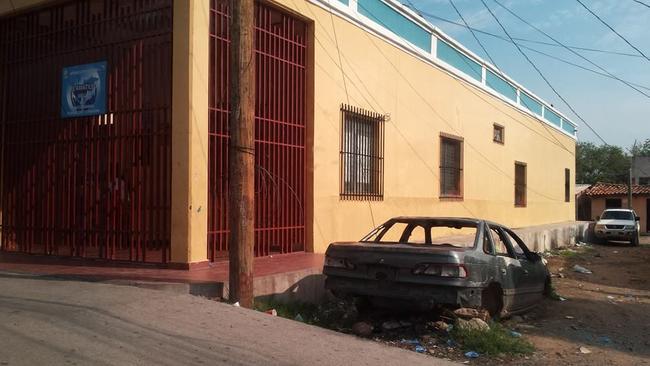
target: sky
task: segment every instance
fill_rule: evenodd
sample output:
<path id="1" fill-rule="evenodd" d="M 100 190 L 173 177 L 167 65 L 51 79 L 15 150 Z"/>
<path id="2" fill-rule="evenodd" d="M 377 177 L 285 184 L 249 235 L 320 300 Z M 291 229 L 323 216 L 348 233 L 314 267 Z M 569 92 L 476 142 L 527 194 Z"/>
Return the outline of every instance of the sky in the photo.
<path id="1" fill-rule="evenodd" d="M 552 85 L 587 123 L 609 144 L 629 148 L 637 141 L 641 142 L 650 138 L 650 98 L 642 94 L 617 80 L 592 73 L 528 50 L 524 49 L 531 60 L 536 64 Z M 576 51 L 616 77 L 649 88 L 635 87 L 650 96 L 650 61 L 642 56 L 592 15 L 575 0 L 496 0 L 518 15 L 566 45 L 619 52 L 634 56 L 610 54 L 588 51 Z M 586 142 L 603 143 L 557 96 L 519 52 L 513 44 L 490 36 L 476 33 L 478 38 L 499 68 L 515 80 L 548 102 L 552 104 L 578 124 L 578 139 Z M 646 7 L 632 0 L 582 0 L 582 2 L 648 57 L 650 56 L 650 0 L 639 0 L 649 5 Z M 462 23 L 462 21 L 448 0 L 400 0 L 407 5 L 411 5 L 433 24 L 483 58 L 489 60 L 468 29 L 428 17 L 425 13 Z M 452 0 L 470 26 L 508 38 L 480 0 Z M 547 42 L 554 42 L 505 11 L 493 0 L 484 0 L 512 37 Z M 563 48 L 522 41 L 523 45 L 600 72 L 596 67 Z"/>

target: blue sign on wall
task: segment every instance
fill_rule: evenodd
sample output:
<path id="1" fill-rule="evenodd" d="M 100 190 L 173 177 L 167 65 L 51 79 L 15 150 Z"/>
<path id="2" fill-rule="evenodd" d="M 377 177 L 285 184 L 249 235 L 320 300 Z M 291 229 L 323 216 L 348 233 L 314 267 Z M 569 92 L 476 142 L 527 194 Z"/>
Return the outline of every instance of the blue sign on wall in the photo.
<path id="1" fill-rule="evenodd" d="M 61 118 L 98 115 L 106 113 L 106 81 L 107 61 L 73 66 L 63 68 L 62 77 L 61 104 Z"/>

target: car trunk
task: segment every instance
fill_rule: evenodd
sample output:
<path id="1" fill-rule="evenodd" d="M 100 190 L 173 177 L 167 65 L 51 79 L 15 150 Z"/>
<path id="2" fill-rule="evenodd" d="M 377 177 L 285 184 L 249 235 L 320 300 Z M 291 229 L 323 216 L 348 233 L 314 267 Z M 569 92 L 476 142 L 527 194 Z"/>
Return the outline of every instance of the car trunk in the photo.
<path id="1" fill-rule="evenodd" d="M 345 243 L 340 243 L 329 247 L 327 256 L 335 258 L 344 258 L 355 268 L 336 272 L 336 275 L 371 280 L 383 280 L 420 283 L 424 280 L 423 276 L 412 275 L 412 271 L 417 265 L 425 263 L 443 263 L 461 264 L 465 249 L 447 246 L 420 246 L 400 244 Z"/>

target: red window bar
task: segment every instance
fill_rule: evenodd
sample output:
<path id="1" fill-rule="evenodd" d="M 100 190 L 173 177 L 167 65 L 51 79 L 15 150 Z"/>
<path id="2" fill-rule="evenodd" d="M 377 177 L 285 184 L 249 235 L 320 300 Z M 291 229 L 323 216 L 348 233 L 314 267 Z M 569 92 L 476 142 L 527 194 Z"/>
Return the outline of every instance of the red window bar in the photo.
<path id="1" fill-rule="evenodd" d="M 306 30 L 305 23 L 270 6 L 257 3 L 255 12 L 256 20 L 255 44 L 256 52 L 256 120 L 255 229 L 256 235 L 255 256 L 304 251 L 305 235 L 305 134 L 306 112 Z M 209 161 L 208 253 L 211 260 L 226 256 L 228 248 L 227 203 L 228 146 L 229 140 L 228 128 L 229 48 L 229 2 L 225 0 L 211 0 L 210 60 Z"/>
<path id="2" fill-rule="evenodd" d="M 2 88 L 10 91 L 4 96 L 5 110 L 1 121 L 5 135 L 3 167 L 2 220 L 3 250 L 50 255 L 76 256 L 135 261 L 168 262 L 170 253 L 171 151 L 171 91 L 172 13 L 171 0 L 129 1 L 97 0 L 66 2 L 3 20 L 0 24 L 0 61 L 6 73 L 0 82 Z M 107 115 L 62 119 L 59 114 L 62 67 L 106 60 L 108 64 L 107 81 Z"/>

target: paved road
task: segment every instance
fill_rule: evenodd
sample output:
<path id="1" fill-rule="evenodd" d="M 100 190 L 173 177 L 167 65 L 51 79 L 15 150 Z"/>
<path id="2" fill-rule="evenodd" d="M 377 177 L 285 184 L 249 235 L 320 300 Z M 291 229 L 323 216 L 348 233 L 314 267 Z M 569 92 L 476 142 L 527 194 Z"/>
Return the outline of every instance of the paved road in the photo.
<path id="1" fill-rule="evenodd" d="M 327 330 L 197 297 L 139 288 L 86 282 L 62 281 L 45 277 L 32 277 L 0 273 L 0 365 L 212 365 L 216 364 L 249 365 L 417 365 L 451 365 L 451 363 Z"/>

